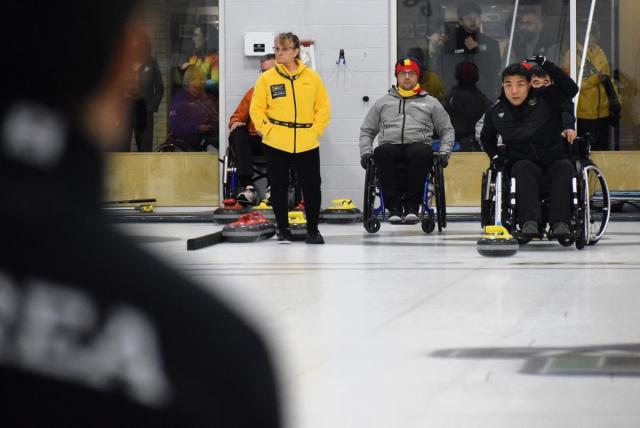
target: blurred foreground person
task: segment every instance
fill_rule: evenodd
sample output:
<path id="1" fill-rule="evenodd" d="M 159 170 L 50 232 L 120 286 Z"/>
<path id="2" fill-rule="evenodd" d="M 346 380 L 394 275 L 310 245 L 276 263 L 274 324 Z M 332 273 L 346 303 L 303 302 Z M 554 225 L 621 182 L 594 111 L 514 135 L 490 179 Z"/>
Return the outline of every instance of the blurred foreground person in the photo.
<path id="1" fill-rule="evenodd" d="M 2 92 L 6 93 L 0 112 L 0 185 L 3 190 L 0 208 L 4 229 L 0 262 L 0 397 L 3 427 L 280 427 L 278 399 L 272 367 L 263 342 L 254 331 L 214 297 L 147 254 L 111 227 L 100 209 L 103 164 L 100 151 L 122 141 L 123 129 L 113 126 L 126 116 L 128 109 L 121 96 L 135 53 L 131 41 L 141 28 L 142 19 L 133 1 L 115 0 L 108 2 L 50 2 L 10 1 L 3 36 L 11 58 L 27 65 Z M 21 23 L 26 17 L 36 22 L 26 35 Z M 34 52 L 45 36 L 52 48 Z M 91 61 L 77 52 L 92 52 Z"/>

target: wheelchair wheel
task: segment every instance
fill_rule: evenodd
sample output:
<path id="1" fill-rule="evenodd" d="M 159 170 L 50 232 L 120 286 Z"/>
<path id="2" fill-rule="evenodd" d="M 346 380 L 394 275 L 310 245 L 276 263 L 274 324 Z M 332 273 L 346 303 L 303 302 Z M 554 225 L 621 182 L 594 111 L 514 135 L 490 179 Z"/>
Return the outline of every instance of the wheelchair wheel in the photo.
<path id="1" fill-rule="evenodd" d="M 375 233 L 379 231 L 381 226 L 380 222 L 377 218 L 373 217 L 369 217 L 371 218 L 367 218 L 364 222 L 364 226 L 365 230 L 369 233 Z"/>
<path id="2" fill-rule="evenodd" d="M 493 199 L 494 193 L 492 190 L 492 170 L 488 169 L 482 174 L 481 201 L 481 227 L 484 228 L 485 226 L 493 224 L 495 220 L 495 216 L 493 211 L 495 207 Z"/>
<path id="3" fill-rule="evenodd" d="M 183 147 L 172 142 L 165 142 L 159 146 L 153 151 L 158 152 L 183 152 L 185 151 Z"/>
<path id="4" fill-rule="evenodd" d="M 605 232 L 608 225 L 611 210 L 608 185 L 604 176 L 597 166 L 590 164 L 583 168 L 583 193 L 582 197 L 583 209 L 583 213 L 582 220 L 584 224 L 583 229 L 585 243 L 589 245 L 595 245 L 601 238 Z"/>
<path id="5" fill-rule="evenodd" d="M 433 218 L 434 217 L 428 216 L 422 220 L 421 225 L 423 232 L 428 234 L 432 233 L 435 229 L 435 222 Z"/>
<path id="6" fill-rule="evenodd" d="M 227 153 L 222 161 L 223 165 L 223 195 L 224 199 L 231 199 L 235 198 L 238 193 L 237 184 L 237 178 L 235 162 L 231 154 L 231 150 L 227 148 Z"/>
<path id="7" fill-rule="evenodd" d="M 374 171 L 374 167 L 372 163 L 369 163 L 366 170 L 365 179 L 363 205 L 363 217 L 365 229 L 370 233 L 374 233 L 378 231 L 380 227 L 380 223 L 373 215 L 373 213 L 376 195 Z M 373 219 L 377 221 L 377 226 L 374 227 Z"/>
<path id="8" fill-rule="evenodd" d="M 558 241 L 562 246 L 567 247 L 571 246 L 575 243 L 575 239 L 573 238 L 562 238 L 564 239 L 559 239 Z"/>
<path id="9" fill-rule="evenodd" d="M 444 174 L 444 170 L 440 162 L 436 162 L 434 170 L 435 174 L 435 181 L 434 185 L 435 189 L 436 204 L 437 208 L 436 213 L 438 229 L 438 232 L 442 232 L 443 229 L 446 228 L 447 223 L 446 220 L 446 198 L 445 191 Z"/>

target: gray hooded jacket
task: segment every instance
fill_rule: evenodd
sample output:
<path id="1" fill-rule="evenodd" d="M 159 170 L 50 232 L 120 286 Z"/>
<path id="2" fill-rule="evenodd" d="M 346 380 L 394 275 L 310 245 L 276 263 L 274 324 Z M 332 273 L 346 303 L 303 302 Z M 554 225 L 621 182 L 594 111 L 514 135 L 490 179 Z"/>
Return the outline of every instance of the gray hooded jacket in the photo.
<path id="1" fill-rule="evenodd" d="M 386 144 L 402 144 L 421 143 L 431 145 L 434 131 L 441 137 L 440 153 L 449 155 L 454 144 L 455 133 L 450 121 L 450 117 L 439 101 L 423 90 L 414 96 L 407 98 L 401 98 L 394 85 L 386 95 L 377 100 L 367 114 L 360 129 L 359 147 L 361 156 L 373 152 L 373 141 L 377 135 L 379 145 Z"/>

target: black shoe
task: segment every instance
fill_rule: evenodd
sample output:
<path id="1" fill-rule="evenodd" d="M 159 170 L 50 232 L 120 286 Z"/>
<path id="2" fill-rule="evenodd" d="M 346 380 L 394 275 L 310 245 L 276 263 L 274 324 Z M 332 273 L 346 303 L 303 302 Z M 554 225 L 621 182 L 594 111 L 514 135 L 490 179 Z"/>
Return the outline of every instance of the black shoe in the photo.
<path id="1" fill-rule="evenodd" d="M 291 242 L 291 234 L 290 229 L 280 229 L 277 233 L 277 240 L 278 244 L 290 244 Z"/>
<path id="2" fill-rule="evenodd" d="M 535 237 L 539 235 L 539 226 L 537 222 L 535 221 L 525 221 L 522 227 L 521 234 L 521 235 L 527 237 Z"/>
<path id="3" fill-rule="evenodd" d="M 397 208 L 391 208 L 389 214 L 388 221 L 392 223 L 397 222 L 401 222 L 402 220 L 401 213 L 399 209 Z"/>
<path id="4" fill-rule="evenodd" d="M 572 238 L 573 236 L 569 227 L 566 223 L 562 222 L 554 222 L 552 228 L 551 232 L 550 237 L 554 239 L 563 239 Z"/>
<path id="5" fill-rule="evenodd" d="M 305 242 L 308 244 L 324 244 L 325 242 L 322 236 L 319 231 L 315 231 L 317 232 L 308 233 L 306 236 Z"/>
<path id="6" fill-rule="evenodd" d="M 417 222 L 419 218 L 418 215 L 418 209 L 416 208 L 408 208 L 404 219 L 407 222 Z"/>

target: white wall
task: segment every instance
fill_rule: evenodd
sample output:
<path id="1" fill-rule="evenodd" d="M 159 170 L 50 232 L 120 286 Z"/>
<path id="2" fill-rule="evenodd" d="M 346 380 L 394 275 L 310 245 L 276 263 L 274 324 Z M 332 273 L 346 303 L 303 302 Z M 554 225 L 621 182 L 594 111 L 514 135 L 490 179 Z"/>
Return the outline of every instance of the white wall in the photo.
<path id="1" fill-rule="evenodd" d="M 364 172 L 359 164 L 358 140 L 360 124 L 372 103 L 387 91 L 391 83 L 390 66 L 390 0 L 272 0 L 256 1 L 226 0 L 224 4 L 224 61 L 222 68 L 224 75 L 224 95 L 221 112 L 227 121 L 245 92 L 258 78 L 259 57 L 245 57 L 243 53 L 244 32 L 280 32 L 291 31 L 303 39 L 314 39 L 315 45 L 316 67 L 328 90 L 332 108 L 331 122 L 321 140 L 321 152 L 323 207 L 328 206 L 332 198 L 351 198 L 362 209 Z M 340 48 L 345 50 L 346 65 L 336 65 Z M 362 102 L 363 95 L 371 98 L 368 103 Z"/>

